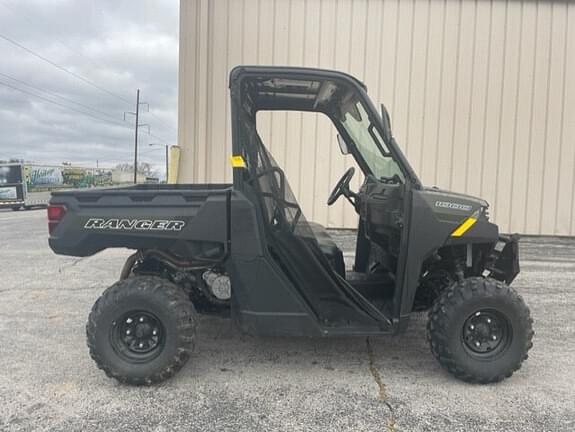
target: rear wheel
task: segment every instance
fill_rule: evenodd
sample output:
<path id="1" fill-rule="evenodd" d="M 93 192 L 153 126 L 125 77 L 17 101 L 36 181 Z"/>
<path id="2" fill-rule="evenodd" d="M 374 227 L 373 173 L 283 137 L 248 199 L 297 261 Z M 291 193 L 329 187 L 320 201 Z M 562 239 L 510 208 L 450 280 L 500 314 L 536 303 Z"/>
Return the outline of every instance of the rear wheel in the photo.
<path id="1" fill-rule="evenodd" d="M 433 354 L 442 366 L 459 379 L 470 382 L 481 383 L 497 382 L 513 374 L 527 357 L 527 352 L 532 346 L 532 321 L 528 307 L 514 289 L 494 279 L 476 277 L 467 279 L 453 284 L 439 296 L 430 311 L 427 332 L 427 336 Z"/>
<path id="2" fill-rule="evenodd" d="M 96 363 L 107 375 L 125 383 L 137 385 L 148 385 L 162 381 L 174 375 L 187 361 L 193 349 L 197 322 L 197 317 L 194 307 L 183 291 L 175 285 L 159 277 L 148 276 L 129 278 L 118 282 L 106 290 L 94 305 L 87 324 L 87 341 L 91 356 Z"/>

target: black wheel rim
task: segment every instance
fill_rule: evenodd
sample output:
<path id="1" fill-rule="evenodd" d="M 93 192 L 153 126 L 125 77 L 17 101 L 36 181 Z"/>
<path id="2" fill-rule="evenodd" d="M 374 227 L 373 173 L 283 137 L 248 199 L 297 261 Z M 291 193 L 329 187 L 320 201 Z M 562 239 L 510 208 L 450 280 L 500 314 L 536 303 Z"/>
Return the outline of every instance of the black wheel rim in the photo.
<path id="1" fill-rule="evenodd" d="M 511 329 L 508 321 L 503 314 L 495 310 L 478 310 L 468 317 L 465 322 L 463 327 L 462 334 L 463 343 L 468 352 L 476 357 L 483 358 L 490 358 L 506 350 L 510 343 L 511 339 Z"/>
<path id="2" fill-rule="evenodd" d="M 153 359 L 159 355 L 165 343 L 165 330 L 160 320 L 153 314 L 147 311 L 135 310 L 124 314 L 117 320 L 113 322 L 110 334 L 110 341 L 112 346 L 117 353 L 126 360 L 132 362 L 147 362 Z"/>

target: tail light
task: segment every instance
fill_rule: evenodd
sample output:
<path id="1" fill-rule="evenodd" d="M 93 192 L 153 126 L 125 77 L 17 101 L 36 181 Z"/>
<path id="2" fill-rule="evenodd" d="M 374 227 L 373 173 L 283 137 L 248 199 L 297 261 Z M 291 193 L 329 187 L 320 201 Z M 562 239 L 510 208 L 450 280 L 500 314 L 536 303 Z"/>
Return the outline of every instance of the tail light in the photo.
<path id="1" fill-rule="evenodd" d="M 51 236 L 58 223 L 62 220 L 65 215 L 67 210 L 65 206 L 61 205 L 49 205 L 47 209 L 48 223 L 49 233 Z"/>

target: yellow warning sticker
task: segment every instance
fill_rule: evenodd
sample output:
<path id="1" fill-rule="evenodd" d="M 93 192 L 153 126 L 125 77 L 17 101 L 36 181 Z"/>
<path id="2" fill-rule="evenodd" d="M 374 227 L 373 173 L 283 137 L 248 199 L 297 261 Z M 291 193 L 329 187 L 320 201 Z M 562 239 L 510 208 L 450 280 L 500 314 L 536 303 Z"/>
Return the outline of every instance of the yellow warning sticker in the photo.
<path id="1" fill-rule="evenodd" d="M 452 232 L 451 236 L 456 237 L 460 237 L 466 232 L 476 223 L 477 219 L 473 217 L 468 217 L 461 225 Z"/>
<path id="2" fill-rule="evenodd" d="M 230 158 L 231 164 L 233 168 L 246 168 L 246 164 L 242 156 L 240 155 L 231 155 Z"/>

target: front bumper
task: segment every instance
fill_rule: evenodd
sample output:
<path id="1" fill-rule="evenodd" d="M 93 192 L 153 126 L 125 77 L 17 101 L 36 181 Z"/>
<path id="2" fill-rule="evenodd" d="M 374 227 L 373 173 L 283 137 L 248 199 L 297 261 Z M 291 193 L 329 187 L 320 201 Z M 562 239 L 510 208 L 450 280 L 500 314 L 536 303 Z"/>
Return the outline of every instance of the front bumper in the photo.
<path id="1" fill-rule="evenodd" d="M 495 246 L 492 252 L 487 269 L 490 273 L 490 277 L 504 282 L 510 285 L 520 271 L 519 260 L 519 245 L 518 247 L 519 237 L 516 233 L 509 236 L 505 236 L 501 235 L 498 242 Z"/>

